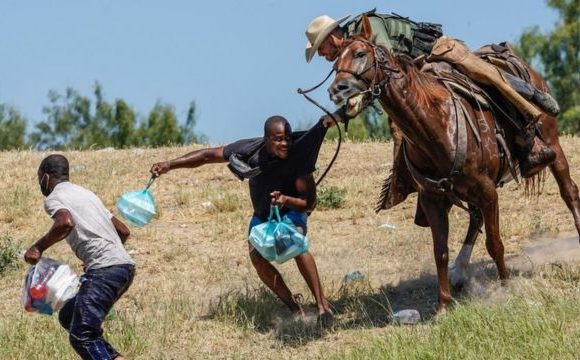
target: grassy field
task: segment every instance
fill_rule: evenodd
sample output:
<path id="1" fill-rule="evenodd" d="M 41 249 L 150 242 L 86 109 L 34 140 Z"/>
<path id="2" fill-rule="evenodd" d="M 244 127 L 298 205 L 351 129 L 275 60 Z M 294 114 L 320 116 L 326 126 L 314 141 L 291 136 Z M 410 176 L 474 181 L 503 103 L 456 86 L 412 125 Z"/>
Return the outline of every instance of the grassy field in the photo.
<path id="1" fill-rule="evenodd" d="M 373 208 L 382 179 L 387 175 L 392 159 L 390 143 L 364 143 L 345 143 L 340 157 L 322 186 L 345 198 L 342 207 L 314 211 L 309 220 L 311 250 L 316 259 L 326 293 L 333 305 L 337 320 L 333 328 L 321 330 L 311 321 L 294 323 L 280 302 L 261 286 L 248 257 L 245 235 L 251 211 L 246 183 L 239 182 L 223 165 L 209 165 L 200 169 L 175 171 L 154 182 L 153 189 L 160 215 L 148 227 L 134 230 L 126 245 L 138 265 L 136 279 L 126 295 L 118 302 L 105 324 L 106 337 L 129 359 L 302 359 L 306 358 L 365 359 L 383 358 L 404 359 L 580 359 L 580 264 L 553 260 L 535 263 L 526 270 L 512 270 L 512 280 L 503 288 L 496 280 L 497 274 L 485 250 L 483 235 L 474 250 L 475 271 L 468 290 L 458 295 L 454 309 L 446 316 L 434 317 L 437 288 L 430 230 L 413 226 L 415 195 L 393 210 L 374 214 Z M 49 228 L 51 221 L 42 210 L 43 198 L 37 186 L 36 169 L 46 152 L 0 152 L 0 265 L 8 262 L 15 250 L 29 246 Z M 19 261 L 16 266 L 0 267 L 0 359 L 76 359 L 56 318 L 23 312 L 19 302 L 25 263 Z M 572 216 L 561 199 L 554 179 L 548 175 L 542 196 L 526 198 L 522 189 L 512 182 L 500 190 L 501 231 L 508 259 L 523 259 L 526 247 L 534 247 L 541 238 L 575 235 Z M 71 162 L 71 180 L 94 191 L 114 213 L 116 199 L 125 192 L 144 186 L 151 163 L 183 154 L 196 147 L 180 148 L 109 150 L 64 153 Z M 278 266 L 293 291 L 304 295 L 305 306 L 312 311 L 314 302 L 293 261 Z M 467 227 L 467 214 L 455 208 L 451 214 L 450 250 L 452 260 L 458 251 Z M 390 321 L 393 309 L 418 308 L 424 320 L 417 326 L 397 326 Z M 580 138 L 562 138 L 562 143 L 572 167 L 572 177 L 580 182 Z M 44 255 L 70 263 L 80 274 L 80 264 L 64 241 L 49 249 Z M 332 155 L 334 144 L 326 143 L 318 165 L 325 166 Z M 366 275 L 362 281 L 342 283 L 345 274 L 358 270 Z M 378 227 L 387 223 L 395 228 Z"/>

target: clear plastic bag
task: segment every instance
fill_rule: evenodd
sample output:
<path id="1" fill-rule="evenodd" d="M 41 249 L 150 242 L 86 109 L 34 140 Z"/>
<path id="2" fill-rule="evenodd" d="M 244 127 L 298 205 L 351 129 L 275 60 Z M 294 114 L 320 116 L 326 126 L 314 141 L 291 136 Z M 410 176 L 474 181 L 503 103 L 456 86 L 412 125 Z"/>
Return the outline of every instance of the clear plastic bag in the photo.
<path id="1" fill-rule="evenodd" d="M 154 198 L 149 189 L 155 179 L 151 176 L 145 188 L 141 190 L 132 192 L 127 192 L 120 197 L 117 202 L 117 208 L 122 217 L 131 224 L 137 227 L 142 227 L 149 223 L 156 213 L 156 207 Z"/>
<path id="2" fill-rule="evenodd" d="M 55 260 L 48 258 L 41 258 L 37 264 L 30 266 L 25 275 L 21 304 L 27 312 L 38 312 L 42 314 L 51 315 L 54 311 L 59 311 L 66 302 L 76 295 L 80 284 L 78 277 L 70 267 Z"/>
<path id="3" fill-rule="evenodd" d="M 300 233 L 296 228 L 292 221 L 285 216 L 281 219 L 278 207 L 275 206 L 271 209 L 268 221 L 253 227 L 249 235 L 249 240 L 252 245 L 267 261 L 275 261 L 280 264 L 307 251 L 309 245 L 308 238 Z"/>

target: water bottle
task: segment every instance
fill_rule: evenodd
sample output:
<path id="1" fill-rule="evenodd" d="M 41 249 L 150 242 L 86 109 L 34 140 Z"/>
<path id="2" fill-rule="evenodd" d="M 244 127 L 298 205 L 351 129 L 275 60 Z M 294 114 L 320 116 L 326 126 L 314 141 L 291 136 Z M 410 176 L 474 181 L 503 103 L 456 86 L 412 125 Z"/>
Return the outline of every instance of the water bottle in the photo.
<path id="1" fill-rule="evenodd" d="M 365 276 L 361 271 L 357 270 L 350 272 L 345 275 L 344 276 L 342 280 L 343 283 L 348 283 L 350 282 L 363 280 L 365 277 Z"/>
<path id="2" fill-rule="evenodd" d="M 276 238 L 275 242 L 275 246 L 277 255 L 281 255 L 292 245 L 292 241 L 291 237 L 287 234 L 283 234 Z"/>
<path id="3" fill-rule="evenodd" d="M 45 295 L 47 291 L 47 287 L 46 284 L 53 274 L 55 270 L 54 268 L 50 268 L 46 273 L 35 285 L 31 287 L 29 291 L 31 298 L 37 300 L 42 299 Z"/>
<path id="4" fill-rule="evenodd" d="M 411 325 L 420 322 L 421 318 L 420 314 L 417 310 L 413 309 L 404 309 L 406 310 L 401 310 L 394 313 L 393 316 L 394 321 L 398 323 L 398 324 L 407 325 Z"/>

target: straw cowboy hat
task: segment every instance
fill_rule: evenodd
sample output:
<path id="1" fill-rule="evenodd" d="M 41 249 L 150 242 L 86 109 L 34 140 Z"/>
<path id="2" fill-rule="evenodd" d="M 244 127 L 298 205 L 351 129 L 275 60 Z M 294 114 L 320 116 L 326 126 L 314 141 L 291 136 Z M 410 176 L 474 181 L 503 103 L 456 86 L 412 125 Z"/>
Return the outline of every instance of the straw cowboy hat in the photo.
<path id="1" fill-rule="evenodd" d="M 324 40 L 338 25 L 350 17 L 350 15 L 348 15 L 336 20 L 326 15 L 322 15 L 314 19 L 309 25 L 306 30 L 307 43 L 305 52 L 306 60 L 309 63 Z"/>

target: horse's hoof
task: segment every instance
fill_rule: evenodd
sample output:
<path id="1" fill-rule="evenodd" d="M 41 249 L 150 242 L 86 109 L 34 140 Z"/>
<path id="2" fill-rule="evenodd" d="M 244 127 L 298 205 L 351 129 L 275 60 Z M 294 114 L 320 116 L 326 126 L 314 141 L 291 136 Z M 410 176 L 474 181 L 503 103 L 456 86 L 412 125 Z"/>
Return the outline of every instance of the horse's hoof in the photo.
<path id="1" fill-rule="evenodd" d="M 452 264 L 449 268 L 449 280 L 450 284 L 454 291 L 459 291 L 463 289 L 467 286 L 469 279 L 467 267 L 461 266 L 457 266 L 456 264 Z"/>
<path id="2" fill-rule="evenodd" d="M 435 316 L 438 320 L 439 319 L 447 315 L 448 311 L 448 309 L 447 305 L 438 305 Z"/>

